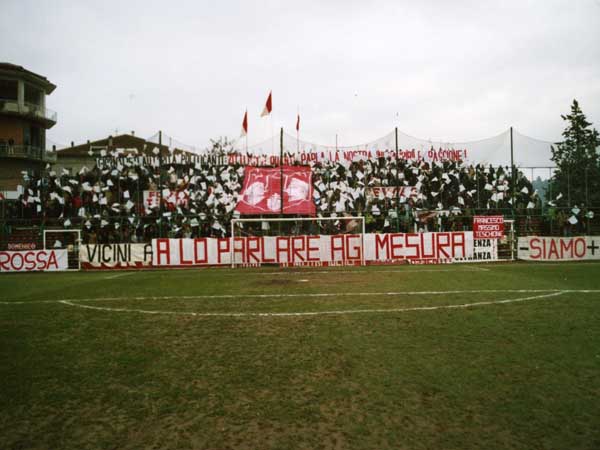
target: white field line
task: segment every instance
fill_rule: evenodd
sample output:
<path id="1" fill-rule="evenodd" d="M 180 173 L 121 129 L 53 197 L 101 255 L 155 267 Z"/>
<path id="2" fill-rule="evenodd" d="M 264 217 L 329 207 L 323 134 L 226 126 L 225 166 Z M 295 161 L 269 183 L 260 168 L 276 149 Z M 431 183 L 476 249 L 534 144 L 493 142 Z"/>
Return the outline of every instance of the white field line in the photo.
<path id="1" fill-rule="evenodd" d="M 243 276 L 258 276 L 281 275 L 291 275 L 314 274 L 353 274 L 364 273 L 368 274 L 373 273 L 410 273 L 435 272 L 462 272 L 485 271 L 489 271 L 492 269 L 477 267 L 465 267 L 460 270 L 454 269 L 414 269 L 412 270 L 407 268 L 403 269 L 392 269 L 370 270 L 362 270 L 358 267 L 353 270 L 294 270 L 282 271 L 260 272 L 255 272 L 243 273 Z"/>
<path id="2" fill-rule="evenodd" d="M 324 269 L 319 270 L 301 269 L 295 269 L 291 267 L 286 270 L 253 272 L 248 271 L 244 268 L 232 269 L 229 267 L 191 267 L 184 269 L 164 269 L 158 268 L 150 270 L 134 270 L 133 273 L 140 273 L 154 274 L 157 272 L 168 272 L 181 274 L 186 272 L 192 272 L 195 270 L 204 272 L 215 271 L 219 271 L 219 275 L 246 276 L 294 275 L 313 274 L 333 274 L 382 273 L 408 273 L 439 272 L 462 272 L 491 271 L 491 268 L 475 267 L 471 267 L 464 264 L 460 269 L 449 269 L 443 268 L 439 269 L 419 268 L 423 265 L 400 265 L 404 268 L 396 269 L 382 269 L 360 270 L 364 268 L 358 265 L 353 269 L 337 269 L 332 267 L 330 270 Z M 92 273 L 91 271 L 86 273 Z"/>
<path id="3" fill-rule="evenodd" d="M 103 278 L 105 279 L 114 279 L 131 275 L 135 274 L 137 272 L 130 271 L 128 272 L 122 273 L 118 273 L 114 275 Z"/>
<path id="4" fill-rule="evenodd" d="M 596 265 L 600 265 L 600 261 L 591 261 L 587 260 L 581 261 L 580 260 L 562 261 L 553 262 L 549 261 L 544 262 L 540 262 L 521 260 L 517 260 L 513 261 L 508 261 L 508 264 L 498 264 L 493 267 L 508 267 L 531 266 L 553 266 L 557 267 L 562 266 L 577 266 Z"/>
<path id="5" fill-rule="evenodd" d="M 456 268 L 450 269 L 442 268 L 438 269 L 428 268 L 420 268 L 424 266 L 415 265 L 407 266 L 403 265 L 398 269 L 380 269 L 362 270 L 362 267 L 358 266 L 353 269 L 343 269 L 339 270 L 335 268 L 318 270 L 311 270 L 307 269 L 295 270 L 291 268 L 287 270 L 259 272 L 251 272 L 247 271 L 243 272 L 243 276 L 295 275 L 310 274 L 346 274 L 369 273 L 408 273 L 443 272 L 487 272 L 492 271 L 492 268 L 504 267 L 535 266 L 572 266 L 579 261 L 563 262 L 549 262 L 545 263 L 541 262 L 507 261 L 494 261 L 487 264 L 494 264 L 490 267 L 470 266 L 465 263 L 460 269 Z M 219 275 L 240 275 L 240 269 L 231 272 L 229 267 L 191 267 L 186 270 L 199 270 L 203 271 L 218 270 L 225 272 Z M 155 270 L 132 270 L 127 272 L 127 274 L 152 274 L 158 272 L 169 271 L 173 272 L 173 269 L 162 269 L 158 268 Z M 107 279 L 117 278 L 127 275 L 119 270 L 117 275 L 104 278 Z M 600 262 L 587 261 L 581 263 L 587 265 L 595 265 L 600 264 Z"/>
<path id="6" fill-rule="evenodd" d="M 178 273 L 196 270 L 205 272 L 212 271 L 221 271 L 220 275 L 240 275 L 242 270 L 244 276 L 294 275 L 309 274 L 345 274 L 368 273 L 410 273 L 433 272 L 472 272 L 481 271 L 488 272 L 498 268 L 510 268 L 526 266 L 573 266 L 579 263 L 582 265 L 598 265 L 600 262 L 590 261 L 539 262 L 529 262 L 520 260 L 510 261 L 497 260 L 484 263 L 489 267 L 472 266 L 468 263 L 460 263 L 460 270 L 455 263 L 452 269 L 440 268 L 441 269 L 423 268 L 425 265 L 398 265 L 399 269 L 382 269 L 360 270 L 365 268 L 358 265 L 352 269 L 338 269 L 333 267 L 328 270 L 324 268 L 320 270 L 299 269 L 290 267 L 286 270 L 259 272 L 244 271 L 244 269 L 239 269 L 233 270 L 228 267 L 223 266 L 215 267 L 191 267 L 175 271 L 171 269 L 157 267 L 151 270 L 137 270 L 133 269 L 127 273 L 150 274 L 154 274 L 157 272 L 165 272 Z M 446 264 L 437 265 L 438 268 Z M 431 267 L 435 265 L 428 265 Z"/>
<path id="7" fill-rule="evenodd" d="M 436 295 L 475 294 L 504 293 L 600 293 L 600 290 L 580 290 L 558 289 L 490 289 L 488 290 L 459 290 L 437 291 L 402 291 L 380 292 L 351 292 L 317 293 L 273 294 L 230 294 L 208 295 L 174 296 L 149 296 L 115 297 L 82 298 L 47 300 L 17 301 L 4 301 L 0 302 L 1 305 L 17 305 L 43 303 L 61 303 L 66 301 L 75 302 L 132 301 L 159 300 L 199 300 L 222 299 L 250 299 L 254 298 L 258 299 L 277 298 L 312 298 L 345 297 L 384 296 L 403 296 Z"/>
<path id="8" fill-rule="evenodd" d="M 482 271 L 487 272 L 491 271 L 491 269 L 489 268 L 487 268 L 475 266 L 467 268 L 470 269 L 465 271 L 467 271 L 471 270 L 472 271 Z"/>
<path id="9" fill-rule="evenodd" d="M 468 303 L 449 305 L 378 309 L 336 310 L 297 312 L 265 313 L 242 312 L 238 313 L 202 313 L 179 311 L 144 310 L 140 309 L 102 307 L 89 305 L 84 305 L 65 300 L 60 301 L 61 304 L 87 309 L 111 312 L 128 312 L 155 315 L 175 315 L 201 317 L 288 317 L 309 316 L 332 315 L 360 314 L 379 313 L 396 313 L 416 311 L 432 311 L 446 309 L 462 309 L 479 306 L 514 303 L 559 296 L 567 292 L 565 291 L 560 291 L 547 294 L 511 299 L 484 301 Z"/>

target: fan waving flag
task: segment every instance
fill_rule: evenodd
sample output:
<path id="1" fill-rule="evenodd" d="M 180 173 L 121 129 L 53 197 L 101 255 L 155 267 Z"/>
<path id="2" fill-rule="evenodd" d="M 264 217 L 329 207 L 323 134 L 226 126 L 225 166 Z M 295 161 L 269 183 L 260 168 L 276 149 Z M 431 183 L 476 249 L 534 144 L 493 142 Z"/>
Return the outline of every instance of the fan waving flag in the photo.
<path id="1" fill-rule="evenodd" d="M 243 119 L 242 126 L 241 137 L 246 136 L 248 131 L 248 126 L 247 109 L 246 111 Z"/>
<path id="2" fill-rule="evenodd" d="M 270 114 L 272 110 L 272 92 L 271 90 L 268 97 L 264 108 L 261 114 L 261 117 L 266 116 Z"/>

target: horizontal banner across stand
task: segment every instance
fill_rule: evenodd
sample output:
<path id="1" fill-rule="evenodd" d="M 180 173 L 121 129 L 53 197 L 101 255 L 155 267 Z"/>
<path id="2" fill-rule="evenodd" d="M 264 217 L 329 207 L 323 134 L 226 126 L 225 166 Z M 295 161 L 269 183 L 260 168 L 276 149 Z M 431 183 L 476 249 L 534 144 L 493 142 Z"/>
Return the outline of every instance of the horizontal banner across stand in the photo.
<path id="1" fill-rule="evenodd" d="M 11 272 L 48 271 L 68 270 L 68 253 L 66 249 L 58 249 L 56 250 L 40 250 L 18 251 L 0 251 L 0 273 Z"/>
<path id="2" fill-rule="evenodd" d="M 546 237 L 528 236 L 518 238 L 518 259 L 536 261 L 566 261 L 589 260 L 600 260 L 600 236 L 558 237 Z"/>
<path id="3" fill-rule="evenodd" d="M 283 266 L 311 266 L 360 265 L 363 259 L 366 264 L 422 263 L 449 263 L 493 261 L 498 259 L 498 248 L 496 239 L 473 239 L 472 232 L 430 233 L 351 234 L 333 235 L 271 236 L 235 237 L 233 254 L 237 265 L 259 266 L 265 264 L 275 264 Z M 153 239 L 152 244 L 89 244 L 80 247 L 81 267 L 89 270 L 100 269 L 138 269 L 158 267 L 220 266 L 231 265 L 231 238 L 169 239 Z"/>
<path id="4" fill-rule="evenodd" d="M 276 264 L 284 266 L 307 266 L 358 265 L 364 260 L 366 264 L 379 264 L 403 262 L 422 263 L 439 263 L 498 260 L 497 240 L 473 240 L 473 232 L 459 232 L 431 233 L 350 234 L 339 235 L 239 237 L 234 239 L 234 250 L 231 249 L 231 238 L 171 239 L 155 239 L 152 243 L 152 267 L 177 266 L 230 265 L 232 252 L 235 264 L 246 265 Z"/>
<path id="5" fill-rule="evenodd" d="M 79 254 L 82 268 L 87 269 L 125 269 L 150 267 L 152 262 L 152 244 L 87 244 L 80 247 Z"/>

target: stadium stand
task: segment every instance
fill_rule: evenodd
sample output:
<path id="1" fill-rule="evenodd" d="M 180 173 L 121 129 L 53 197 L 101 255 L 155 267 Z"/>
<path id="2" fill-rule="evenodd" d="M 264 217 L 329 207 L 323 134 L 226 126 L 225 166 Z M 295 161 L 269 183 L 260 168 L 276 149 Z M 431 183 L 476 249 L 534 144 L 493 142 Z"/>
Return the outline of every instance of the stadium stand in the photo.
<path id="1" fill-rule="evenodd" d="M 148 242 L 154 237 L 228 237 L 230 219 L 236 215 L 235 209 L 243 182 L 244 166 L 239 163 L 220 165 L 200 164 L 182 155 L 178 157 L 140 156 L 137 150 L 117 149 L 96 160 L 93 168 L 84 167 L 75 175 L 63 168 L 58 174 L 48 166 L 45 173 L 32 176 L 24 175 L 22 194 L 17 202 L 7 202 L 5 217 L 21 218 L 26 223 L 39 223 L 43 219 L 46 225 L 81 229 L 84 243 Z M 520 171 L 516 173 L 514 186 L 509 167 L 485 165 L 468 165 L 458 161 L 432 162 L 398 159 L 391 156 L 350 161 L 321 161 L 308 163 L 312 169 L 313 197 L 318 215 L 325 217 L 365 215 L 367 232 L 420 231 L 457 231 L 470 229 L 473 214 L 501 214 L 515 218 L 517 235 L 542 234 L 542 201 L 528 178 Z M 582 231 L 562 219 L 558 208 L 556 226 L 560 235 Z M 7 240 L 25 240 L 25 228 L 13 227 Z M 582 225 L 587 212 L 582 208 L 578 214 Z M 409 191 L 391 189 L 399 186 Z"/>
<path id="2" fill-rule="evenodd" d="M 44 209 L 48 219 L 58 219 L 66 227 L 82 225 L 87 240 L 114 241 L 122 239 L 126 241 L 147 240 L 157 234 L 156 219 L 160 214 L 160 205 L 144 204 L 143 192 L 162 192 L 165 207 L 160 223 L 174 236 L 196 235 L 225 236 L 228 229 L 227 224 L 233 213 L 243 181 L 243 167 L 239 165 L 199 168 L 185 162 L 164 166 L 161 172 L 147 163 L 147 159 L 138 159 L 131 155 L 113 160 L 113 169 L 100 166 L 71 175 L 65 169 L 59 174 L 49 170 L 43 184 L 41 177 L 26 177 L 23 195 L 17 205 L 17 215 L 26 219 L 39 219 Z M 491 212 L 511 209 L 508 193 L 511 187 L 507 169 L 500 167 L 466 166 L 453 162 L 432 166 L 424 162 L 395 161 L 389 158 L 353 162 L 349 164 L 328 161 L 313 164 L 313 186 L 318 197 L 314 200 L 321 215 L 366 214 L 370 229 L 383 231 L 391 226 L 390 218 L 397 209 L 403 229 L 411 229 L 416 223 L 428 228 L 431 217 L 417 214 L 422 211 L 439 211 L 444 227 L 457 227 L 451 216 L 474 209 L 485 209 Z M 516 187 L 518 191 L 516 207 L 520 210 L 535 207 L 537 196 L 528 180 L 519 173 Z M 392 194 L 381 191 L 375 196 L 369 195 L 369 188 L 396 186 L 396 182 L 402 186 L 416 187 L 417 195 L 398 199 Z M 166 201 L 169 196 L 176 196 L 172 201 Z"/>

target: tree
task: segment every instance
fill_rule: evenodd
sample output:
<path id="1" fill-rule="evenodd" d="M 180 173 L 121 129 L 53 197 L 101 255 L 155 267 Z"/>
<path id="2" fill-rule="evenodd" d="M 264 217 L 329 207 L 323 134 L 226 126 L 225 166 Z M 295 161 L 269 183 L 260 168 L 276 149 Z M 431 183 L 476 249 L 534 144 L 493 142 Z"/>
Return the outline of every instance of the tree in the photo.
<path id="1" fill-rule="evenodd" d="M 565 139 L 552 147 L 552 160 L 557 166 L 551 184 L 551 191 L 554 198 L 561 194 L 560 204 L 567 206 L 576 205 L 587 208 L 600 205 L 600 139 L 598 131 L 591 127 L 592 123 L 588 122 L 577 101 L 573 100 L 570 114 L 560 116 L 567 122 L 567 126 L 562 135 Z"/>

